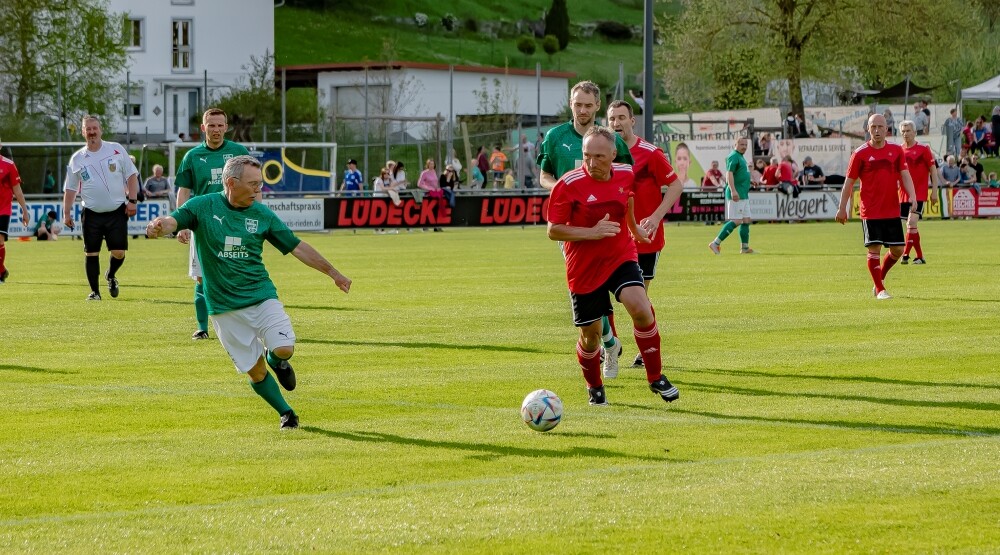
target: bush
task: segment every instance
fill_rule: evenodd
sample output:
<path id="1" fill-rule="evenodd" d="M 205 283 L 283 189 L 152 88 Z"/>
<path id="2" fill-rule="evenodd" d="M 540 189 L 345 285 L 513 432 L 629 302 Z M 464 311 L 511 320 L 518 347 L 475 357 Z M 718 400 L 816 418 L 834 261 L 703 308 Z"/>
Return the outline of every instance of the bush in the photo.
<path id="1" fill-rule="evenodd" d="M 536 43 L 533 37 L 525 35 L 517 38 L 516 45 L 518 50 L 527 56 L 530 56 L 534 54 L 536 50 Z"/>
<path id="2" fill-rule="evenodd" d="M 458 26 L 459 22 L 458 18 L 454 15 L 450 13 L 446 13 L 442 18 L 441 23 L 444 29 L 450 32 L 455 30 Z"/>
<path id="3" fill-rule="evenodd" d="M 559 51 L 559 43 L 558 39 L 555 35 L 549 34 L 543 38 L 542 43 L 542 48 L 550 57 L 555 54 Z"/>
<path id="4" fill-rule="evenodd" d="M 476 19 L 472 18 L 467 18 L 464 24 L 465 28 L 474 33 L 478 31 L 478 23 Z"/>
<path id="5" fill-rule="evenodd" d="M 426 26 L 428 21 L 428 18 L 426 14 L 420 12 L 416 12 L 414 16 L 414 20 L 418 28 L 422 28 Z"/>
<path id="6" fill-rule="evenodd" d="M 633 36 L 632 30 L 629 26 L 616 21 L 600 21 L 596 27 L 596 31 L 610 41 L 628 41 L 632 40 Z"/>

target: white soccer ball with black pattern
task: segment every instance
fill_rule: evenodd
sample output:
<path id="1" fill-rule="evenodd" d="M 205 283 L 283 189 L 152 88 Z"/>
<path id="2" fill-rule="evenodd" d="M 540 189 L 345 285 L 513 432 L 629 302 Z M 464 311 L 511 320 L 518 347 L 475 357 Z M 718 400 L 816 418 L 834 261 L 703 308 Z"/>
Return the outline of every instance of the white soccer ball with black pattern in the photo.
<path id="1" fill-rule="evenodd" d="M 521 415 L 523 420 L 531 429 L 542 432 L 549 431 L 558 425 L 561 420 L 563 411 L 562 401 L 554 392 L 543 389 L 539 389 L 528 394 L 523 401 L 521 408 Z"/>

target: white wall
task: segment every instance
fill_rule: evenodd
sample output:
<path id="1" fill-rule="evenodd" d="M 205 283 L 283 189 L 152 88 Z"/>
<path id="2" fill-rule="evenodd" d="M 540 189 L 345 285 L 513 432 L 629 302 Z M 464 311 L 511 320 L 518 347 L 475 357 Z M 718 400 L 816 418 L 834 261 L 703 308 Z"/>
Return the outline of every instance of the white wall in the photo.
<path id="1" fill-rule="evenodd" d="M 274 53 L 274 0 L 189 0 L 189 5 L 175 4 L 175 0 L 110 0 L 111 12 L 121 13 L 128 12 L 131 17 L 144 19 L 144 45 L 142 49 L 129 51 L 129 70 L 132 83 L 143 82 L 143 117 L 131 119 L 131 131 L 137 140 L 144 140 L 147 131 L 151 140 L 160 140 L 165 132 L 174 139 L 173 96 L 180 94 L 178 121 L 185 131 L 190 117 L 187 92 L 202 90 L 207 69 L 209 94 L 217 93 L 234 82 L 245 73 L 241 66 L 249 64 L 251 55 L 262 57 L 267 52 Z M 172 23 L 173 19 L 192 19 L 192 70 L 187 72 L 172 70 Z M 126 128 L 125 117 L 120 117 L 115 132 L 124 133 Z M 159 107 L 160 115 L 153 113 Z"/>

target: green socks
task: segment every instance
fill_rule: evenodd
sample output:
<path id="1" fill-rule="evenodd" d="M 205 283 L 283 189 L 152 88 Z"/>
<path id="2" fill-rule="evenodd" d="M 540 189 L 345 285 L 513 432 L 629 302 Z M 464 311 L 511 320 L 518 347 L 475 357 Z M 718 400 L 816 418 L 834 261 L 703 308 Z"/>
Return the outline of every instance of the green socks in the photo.
<path id="1" fill-rule="evenodd" d="M 750 224 L 744 223 L 739 225 L 739 233 L 744 250 L 749 246 L 750 228 Z"/>
<path id="2" fill-rule="evenodd" d="M 277 383 L 270 373 L 268 372 L 262 382 L 254 383 L 251 379 L 250 384 L 254 391 L 261 397 L 281 415 L 291 410 L 291 408 L 284 399 L 280 391 Z"/>
<path id="3" fill-rule="evenodd" d="M 720 244 L 734 231 L 737 226 L 737 224 L 731 220 L 726 222 L 722 229 L 719 233 L 715 241 L 715 242 Z"/>
<path id="4" fill-rule="evenodd" d="M 266 362 L 271 368 L 275 368 L 279 367 L 280 363 L 286 360 L 278 357 L 272 351 L 268 350 L 266 353 Z"/>
<path id="5" fill-rule="evenodd" d="M 611 348 L 614 344 L 613 339 L 613 335 L 609 320 L 608 320 L 607 316 L 602 316 L 602 341 L 605 347 Z"/>
<path id="6" fill-rule="evenodd" d="M 196 317 L 198 324 L 198 329 L 202 331 L 207 331 L 209 317 L 207 303 L 205 297 L 203 283 L 197 283 L 195 287 L 194 302 L 195 303 Z"/>

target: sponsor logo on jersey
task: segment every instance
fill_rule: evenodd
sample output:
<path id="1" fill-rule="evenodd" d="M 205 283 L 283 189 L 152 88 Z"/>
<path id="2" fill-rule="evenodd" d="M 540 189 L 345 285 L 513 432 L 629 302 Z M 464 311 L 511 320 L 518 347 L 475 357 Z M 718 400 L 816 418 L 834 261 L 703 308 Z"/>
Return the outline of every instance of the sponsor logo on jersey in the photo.
<path id="1" fill-rule="evenodd" d="M 117 171 L 117 167 L 116 163 L 113 159 L 109 159 L 108 162 L 108 168 L 110 172 L 115 172 Z"/>
<path id="2" fill-rule="evenodd" d="M 592 193 L 587 199 L 587 202 L 594 202 L 598 200 Z"/>
<path id="3" fill-rule="evenodd" d="M 211 168 L 211 176 L 210 185 L 222 184 L 222 180 L 223 168 Z"/>
<path id="4" fill-rule="evenodd" d="M 220 258 L 238 259 L 239 258 L 249 258 L 249 254 L 244 246 L 242 246 L 242 238 L 237 237 L 225 236 L 224 249 L 216 254 Z"/>
<path id="5" fill-rule="evenodd" d="M 234 155 L 232 154 L 223 154 L 223 160 L 227 161 L 230 159 L 234 157 Z"/>
<path id="6" fill-rule="evenodd" d="M 218 217 L 220 216 L 214 215 L 213 214 L 213 219 L 217 220 L 221 224 L 222 224 L 224 219 L 227 216 Z"/>
<path id="7" fill-rule="evenodd" d="M 572 150 L 572 146 L 568 144 L 564 143 L 561 146 L 565 147 L 568 150 L 566 151 L 570 151 Z"/>
<path id="8" fill-rule="evenodd" d="M 256 233 L 258 226 L 258 220 L 246 218 L 245 223 L 246 230 L 250 233 Z"/>
<path id="9" fill-rule="evenodd" d="M 82 169 L 81 174 L 81 178 L 86 181 L 89 181 L 91 178 L 89 173 L 86 167 Z"/>

